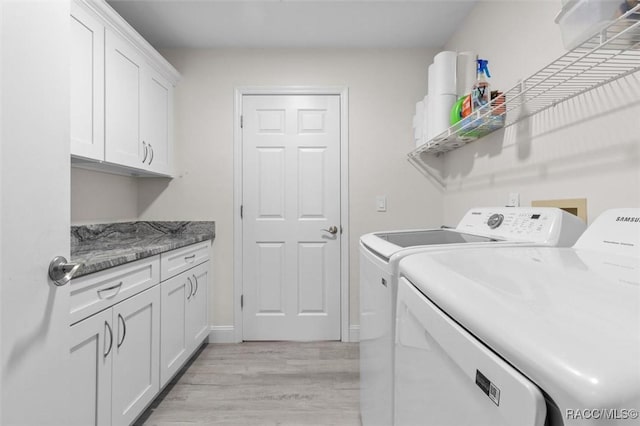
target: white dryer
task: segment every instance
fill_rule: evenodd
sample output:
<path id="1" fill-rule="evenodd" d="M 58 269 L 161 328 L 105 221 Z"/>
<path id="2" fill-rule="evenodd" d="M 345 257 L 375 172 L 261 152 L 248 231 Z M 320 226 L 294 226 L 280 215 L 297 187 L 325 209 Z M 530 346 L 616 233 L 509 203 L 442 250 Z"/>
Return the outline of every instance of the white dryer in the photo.
<path id="1" fill-rule="evenodd" d="M 389 426 L 393 421 L 393 372 L 395 317 L 398 263 L 404 257 L 418 252 L 447 249 L 452 250 L 473 246 L 489 247 L 509 245 L 571 246 L 587 227 L 580 219 L 559 209 L 519 207 L 515 208 L 495 207 L 491 208 L 476 208 L 469 210 L 455 228 L 444 228 L 379 232 L 363 235 L 360 240 L 360 336 L 361 418 L 364 426 L 376 425 Z"/>
<path id="2" fill-rule="evenodd" d="M 498 247 L 480 250 L 475 248 L 417 254 L 404 258 L 399 264 L 400 278 L 397 300 L 397 336 L 395 348 L 395 425 L 480 426 L 516 426 L 622 425 L 639 424 L 640 396 L 640 208 L 605 211 L 585 232 L 572 248 L 527 247 Z"/>

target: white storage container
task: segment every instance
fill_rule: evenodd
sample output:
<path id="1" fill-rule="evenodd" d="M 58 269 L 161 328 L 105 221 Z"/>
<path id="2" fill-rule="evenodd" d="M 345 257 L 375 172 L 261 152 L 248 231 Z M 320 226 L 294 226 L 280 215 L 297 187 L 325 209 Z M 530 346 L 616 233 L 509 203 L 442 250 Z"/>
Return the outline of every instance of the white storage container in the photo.
<path id="1" fill-rule="evenodd" d="M 625 0 L 570 0 L 568 1 L 563 1 L 563 6 L 561 11 L 556 17 L 555 21 L 560 27 L 565 48 L 571 50 L 594 35 L 603 28 L 610 22 L 617 17 L 620 6 Z"/>

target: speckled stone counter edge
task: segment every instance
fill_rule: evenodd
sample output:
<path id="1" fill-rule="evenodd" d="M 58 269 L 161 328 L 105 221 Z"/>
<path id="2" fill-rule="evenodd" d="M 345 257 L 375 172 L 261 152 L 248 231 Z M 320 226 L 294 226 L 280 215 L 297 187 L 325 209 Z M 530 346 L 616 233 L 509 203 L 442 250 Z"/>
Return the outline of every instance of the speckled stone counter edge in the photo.
<path id="1" fill-rule="evenodd" d="M 215 239 L 215 222 L 210 221 L 152 222 L 141 221 L 77 226 L 71 226 L 71 262 L 83 264 L 74 277 L 76 278 L 116 266 L 203 241 Z"/>

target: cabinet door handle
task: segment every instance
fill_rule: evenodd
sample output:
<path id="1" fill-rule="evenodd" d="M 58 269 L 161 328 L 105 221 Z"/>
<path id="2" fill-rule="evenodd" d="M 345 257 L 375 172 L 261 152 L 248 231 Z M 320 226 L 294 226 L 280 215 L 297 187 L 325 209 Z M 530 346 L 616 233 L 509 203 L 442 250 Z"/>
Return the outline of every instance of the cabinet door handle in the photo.
<path id="1" fill-rule="evenodd" d="M 122 322 L 123 328 L 123 333 L 121 341 L 117 343 L 117 348 L 120 348 L 124 342 L 126 335 L 126 323 L 124 319 L 121 314 L 118 314 L 118 320 Z"/>
<path id="2" fill-rule="evenodd" d="M 192 297 L 193 293 L 193 283 L 190 277 L 187 277 L 188 282 L 189 280 L 190 288 L 187 296 L 187 300 L 188 300 Z"/>
<path id="3" fill-rule="evenodd" d="M 145 163 L 148 155 L 148 150 L 146 142 L 143 141 L 142 144 L 143 144 L 144 154 L 142 162 Z"/>
<path id="4" fill-rule="evenodd" d="M 148 144 L 150 151 L 150 157 L 149 164 L 150 166 L 154 158 L 154 152 L 153 148 L 151 144 Z"/>
<path id="5" fill-rule="evenodd" d="M 196 295 L 198 291 L 199 284 L 198 283 L 197 277 L 194 273 L 193 276 L 193 277 L 195 281 L 195 290 L 193 294 L 193 296 L 197 296 Z"/>
<path id="6" fill-rule="evenodd" d="M 106 320 L 105 323 L 105 330 L 108 330 L 110 338 L 109 339 L 109 345 L 108 349 L 104 354 L 104 358 L 106 358 L 108 356 L 112 349 L 113 341 L 113 334 L 112 329 L 108 322 Z"/>

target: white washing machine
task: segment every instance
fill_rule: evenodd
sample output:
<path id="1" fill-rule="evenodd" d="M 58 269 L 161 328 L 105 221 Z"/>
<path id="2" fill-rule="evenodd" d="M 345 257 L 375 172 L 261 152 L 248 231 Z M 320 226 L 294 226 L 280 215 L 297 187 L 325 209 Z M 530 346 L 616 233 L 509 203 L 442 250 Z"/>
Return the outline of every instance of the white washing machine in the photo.
<path id="1" fill-rule="evenodd" d="M 418 252 L 437 250 L 453 250 L 473 246 L 489 247 L 511 245 L 571 246 L 587 227 L 580 219 L 559 209 L 551 208 L 495 207 L 491 208 L 476 208 L 469 210 L 455 228 L 430 229 L 380 232 L 363 235 L 360 240 L 360 337 L 361 417 L 364 426 L 376 425 L 389 426 L 393 421 L 393 370 L 396 296 L 398 263 L 404 257 Z"/>
<path id="2" fill-rule="evenodd" d="M 397 305 L 397 336 L 395 348 L 395 425 L 480 426 L 516 426 L 624 425 L 639 424 L 640 396 L 640 208 L 605 211 L 585 232 L 572 248 L 518 247 L 473 248 L 412 255 L 401 260 Z"/>

